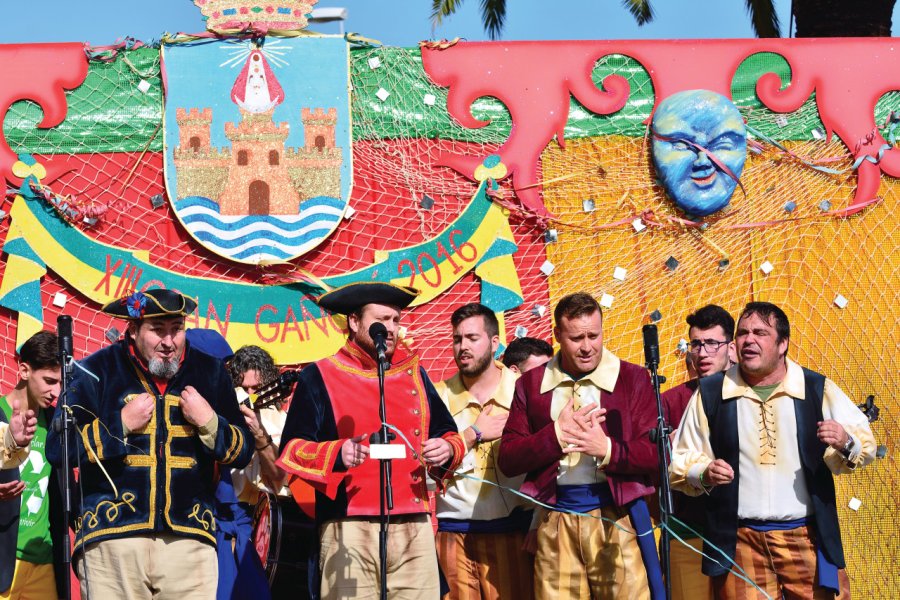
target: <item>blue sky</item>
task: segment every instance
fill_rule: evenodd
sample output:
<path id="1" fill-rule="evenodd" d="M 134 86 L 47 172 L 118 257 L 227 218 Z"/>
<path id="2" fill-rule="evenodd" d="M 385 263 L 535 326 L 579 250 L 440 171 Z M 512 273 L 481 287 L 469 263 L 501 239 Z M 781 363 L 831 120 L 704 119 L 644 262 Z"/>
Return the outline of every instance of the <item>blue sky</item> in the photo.
<path id="1" fill-rule="evenodd" d="M 508 17 L 504 36 L 506 40 L 718 38 L 753 37 L 743 0 L 658 0 L 654 1 L 655 23 L 639 28 L 618 0 L 508 0 Z M 30 0 L 19 5 L 22 14 L 30 18 L 8 23 L 0 32 L 0 42 L 15 43 L 86 41 L 94 45 L 108 44 L 128 35 L 145 41 L 159 38 L 163 32 L 197 32 L 205 30 L 199 11 L 190 0 Z M 316 7 L 344 7 L 348 9 L 346 29 L 393 46 L 415 46 L 419 40 L 461 37 L 471 41 L 487 39 L 480 26 L 479 12 L 480 0 L 466 0 L 461 10 L 433 32 L 429 18 L 431 0 L 320 0 Z M 784 33 L 788 28 L 790 0 L 775 0 Z M 313 28 L 324 33 L 337 33 L 337 25 L 327 24 Z M 900 20 L 899 4 L 894 14 L 894 23 Z"/>

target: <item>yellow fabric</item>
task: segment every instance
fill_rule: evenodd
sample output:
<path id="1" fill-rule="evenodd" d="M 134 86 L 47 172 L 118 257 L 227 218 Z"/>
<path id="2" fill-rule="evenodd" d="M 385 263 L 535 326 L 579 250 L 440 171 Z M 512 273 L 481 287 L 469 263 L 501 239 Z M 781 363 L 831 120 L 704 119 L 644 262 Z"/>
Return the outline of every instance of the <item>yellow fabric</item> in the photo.
<path id="1" fill-rule="evenodd" d="M 652 311 L 659 310 L 660 372 L 667 377 L 666 388 L 687 380 L 684 355 L 677 351 L 678 340 L 686 337 L 685 317 L 703 304 L 718 303 L 736 316 L 749 300 L 773 301 L 787 311 L 792 330 L 789 354 L 799 363 L 827 375 L 858 405 L 871 393 L 882 408 L 880 420 L 871 425 L 877 441 L 887 446 L 887 457 L 848 477 L 836 478 L 837 500 L 849 573 L 857 597 L 900 597 L 900 574 L 870 577 L 870 564 L 900 564 L 900 547 L 888 542 L 900 536 L 900 521 L 889 517 L 900 503 L 900 438 L 886 434 L 900 428 L 900 413 L 896 408 L 897 320 L 900 292 L 897 275 L 900 264 L 899 181 L 883 175 L 878 193 L 883 201 L 848 219 L 823 214 L 818 203 L 827 199 L 836 210 L 852 204 L 857 182 L 846 147 L 836 137 L 832 141 L 784 142 L 786 149 L 809 160 L 839 158 L 824 164 L 847 173 L 830 177 L 807 167 L 768 145 L 761 154 L 749 153 L 741 180 L 748 195 L 737 189 L 724 219 L 712 218 L 706 230 L 681 226 L 668 218 L 682 218 L 659 186 L 647 184 L 652 173 L 646 139 L 609 136 L 568 140 L 564 149 L 551 143 L 541 156 L 543 181 L 579 173 L 584 174 L 542 186 L 542 196 L 549 211 L 557 217 L 558 242 L 546 245 L 547 259 L 556 266 L 549 280 L 549 307 L 554 306 L 563 295 L 578 290 L 613 296 L 612 307 L 604 310 L 604 335 L 608 346 L 624 360 L 643 364 L 641 328 Z M 629 222 L 642 215 L 663 225 L 637 233 Z M 732 225 L 751 225 L 792 218 L 776 225 L 726 229 Z M 616 266 L 628 270 L 623 282 L 611 277 Z M 859 512 L 846 507 L 853 496 L 864 502 Z M 838 293 L 850 301 L 844 310 L 833 304 Z M 671 256 L 680 262 L 673 272 L 663 264 Z M 775 269 L 765 276 L 758 267 L 767 260 Z M 593 198 L 596 210 L 586 213 L 582 201 Z M 798 206 L 792 214 L 783 209 L 789 200 Z M 717 263 L 725 256 L 730 262 L 723 272 Z M 623 226 L 602 228 L 623 220 Z"/>
<path id="2" fill-rule="evenodd" d="M 58 600 L 53 564 L 35 564 L 17 559 L 10 589 L 0 593 L 0 600 Z"/>
<path id="3" fill-rule="evenodd" d="M 218 579 L 218 565 L 216 551 L 212 545 L 171 534 L 143 535 L 106 540 L 88 545 L 84 552 L 78 554 L 75 561 L 75 569 L 81 585 L 82 600 L 112 599 L 123 600 L 215 600 Z"/>
<path id="4" fill-rule="evenodd" d="M 650 597 L 646 573 L 637 542 L 626 509 L 611 506 L 590 511 L 589 516 L 579 516 L 553 511 L 544 512 L 537 533 L 537 553 L 535 559 L 535 600 L 569 600 L 598 599 L 644 600 Z M 596 517 L 602 516 L 615 522 L 601 521 Z"/>
<path id="5" fill-rule="evenodd" d="M 501 488 L 469 478 L 474 477 L 499 484 L 505 488 L 518 490 L 525 476 L 510 478 L 504 476 L 497 465 L 497 457 L 500 439 L 475 445 L 467 451 L 457 472 L 448 483 L 444 494 L 436 495 L 437 518 L 491 520 L 506 517 L 517 507 L 530 508 L 529 503 L 523 498 Z M 492 406 L 491 415 L 497 416 L 509 412 L 518 375 L 498 361 L 494 363 L 501 369 L 501 378 L 497 388 L 483 406 L 465 387 L 458 373 L 446 381 L 436 384 L 437 392 L 449 409 L 460 432 L 473 425 L 485 407 Z"/>
<path id="6" fill-rule="evenodd" d="M 329 521 L 321 526 L 320 540 L 321 600 L 373 600 L 380 597 L 379 526 L 378 519 L 345 519 L 337 521 Z M 438 568 L 433 530 L 428 514 L 392 517 L 388 530 L 387 573 L 391 600 L 434 600 L 439 597 Z"/>
<path id="7" fill-rule="evenodd" d="M 671 540 L 670 551 L 671 579 L 672 600 L 712 600 L 712 580 L 701 572 L 702 555 L 698 552 L 702 551 L 703 541 L 698 538 L 684 540 L 691 548 L 674 539 Z"/>

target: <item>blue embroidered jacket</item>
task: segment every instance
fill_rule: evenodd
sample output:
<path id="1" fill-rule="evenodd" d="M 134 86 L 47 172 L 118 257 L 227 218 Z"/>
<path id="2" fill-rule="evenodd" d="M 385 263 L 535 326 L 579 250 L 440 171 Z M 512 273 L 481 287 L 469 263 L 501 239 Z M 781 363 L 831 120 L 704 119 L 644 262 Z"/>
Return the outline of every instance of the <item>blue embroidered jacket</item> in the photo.
<path id="1" fill-rule="evenodd" d="M 184 358 L 177 373 L 168 381 L 165 393 L 160 393 L 152 377 L 134 357 L 126 339 L 100 350 L 80 362 L 68 392 L 67 402 L 77 420 L 76 431 L 70 438 L 71 464 L 80 467 L 80 481 L 83 499 L 82 507 L 73 509 L 76 551 L 88 543 L 140 534 L 164 532 L 197 539 L 215 545 L 216 522 L 214 512 L 215 462 L 239 469 L 248 463 L 254 450 L 251 437 L 239 408 L 231 381 L 221 361 L 192 348 L 186 343 Z M 190 384 L 215 410 L 218 419 L 214 448 L 210 449 L 201 442 L 199 430 L 185 419 L 179 406 L 180 394 Z M 156 397 L 154 412 L 148 425 L 124 436 L 121 409 L 136 396 L 147 391 Z M 58 467 L 62 461 L 62 435 L 51 426 L 46 445 L 47 459 Z M 99 465 L 104 467 L 115 486 L 111 485 Z"/>

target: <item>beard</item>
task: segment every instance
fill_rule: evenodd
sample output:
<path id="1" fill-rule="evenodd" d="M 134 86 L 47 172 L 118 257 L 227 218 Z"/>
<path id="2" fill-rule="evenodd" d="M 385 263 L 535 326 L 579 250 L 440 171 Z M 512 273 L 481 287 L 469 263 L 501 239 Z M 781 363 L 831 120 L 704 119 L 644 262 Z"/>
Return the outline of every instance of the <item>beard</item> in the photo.
<path id="1" fill-rule="evenodd" d="M 467 377 L 477 377 L 484 373 L 490 366 L 492 362 L 492 353 L 489 352 L 479 357 L 473 357 L 473 361 L 471 365 L 467 367 L 460 367 L 459 370 L 461 374 Z"/>
<path id="2" fill-rule="evenodd" d="M 175 358 L 168 360 L 153 358 L 148 362 L 148 370 L 156 377 L 167 380 L 172 378 L 177 373 L 179 366 L 179 359 Z"/>

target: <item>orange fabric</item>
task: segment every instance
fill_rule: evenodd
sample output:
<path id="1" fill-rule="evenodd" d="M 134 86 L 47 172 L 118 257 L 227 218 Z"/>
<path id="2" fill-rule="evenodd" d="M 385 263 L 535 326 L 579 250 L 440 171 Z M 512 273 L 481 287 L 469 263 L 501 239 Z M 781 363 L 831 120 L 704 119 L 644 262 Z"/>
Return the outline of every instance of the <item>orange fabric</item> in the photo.
<path id="1" fill-rule="evenodd" d="M 464 533 L 438 532 L 436 539 L 439 563 L 450 589 L 449 595 L 445 596 L 446 600 L 530 600 L 534 597 L 533 556 L 522 549 L 525 537 L 525 533 Z"/>

